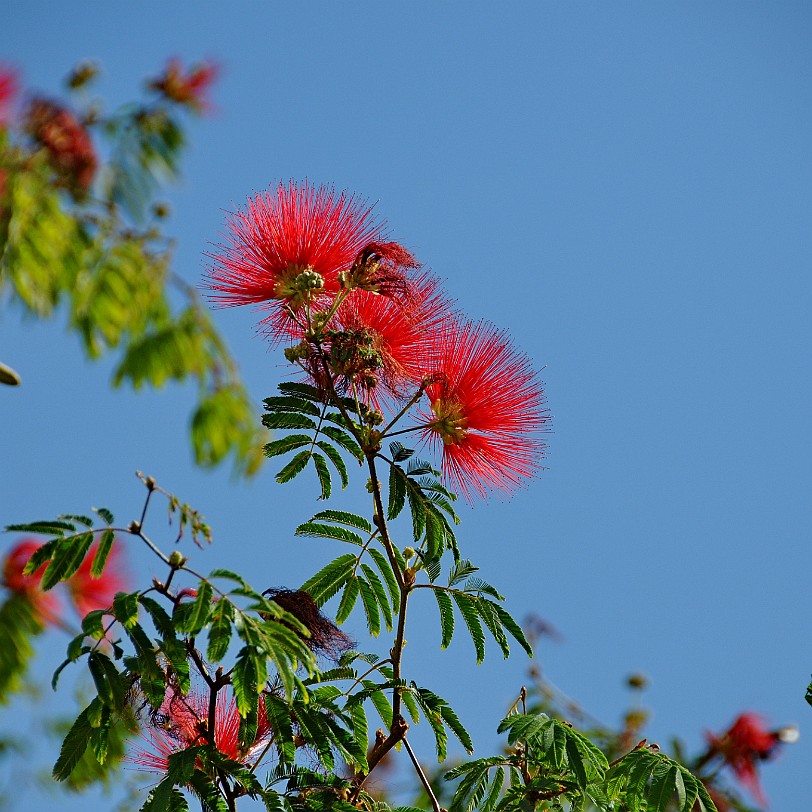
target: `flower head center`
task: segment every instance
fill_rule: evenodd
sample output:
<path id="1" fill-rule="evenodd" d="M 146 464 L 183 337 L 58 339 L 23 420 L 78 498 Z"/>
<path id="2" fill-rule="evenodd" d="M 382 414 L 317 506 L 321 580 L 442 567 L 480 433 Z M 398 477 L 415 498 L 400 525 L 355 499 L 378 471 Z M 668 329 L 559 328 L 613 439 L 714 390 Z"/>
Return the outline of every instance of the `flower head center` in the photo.
<path id="1" fill-rule="evenodd" d="M 468 435 L 468 421 L 464 415 L 461 404 L 454 400 L 448 399 L 438 399 L 432 405 L 432 409 L 437 419 L 430 424 L 431 429 L 439 435 L 445 445 L 457 445 L 462 443 Z"/>

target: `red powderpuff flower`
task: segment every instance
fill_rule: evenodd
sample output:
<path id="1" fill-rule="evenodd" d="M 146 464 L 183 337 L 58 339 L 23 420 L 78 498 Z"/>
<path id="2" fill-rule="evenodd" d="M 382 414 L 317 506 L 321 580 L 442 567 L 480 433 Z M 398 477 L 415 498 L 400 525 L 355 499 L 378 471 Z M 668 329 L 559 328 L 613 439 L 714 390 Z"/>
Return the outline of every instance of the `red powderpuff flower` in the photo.
<path id="1" fill-rule="evenodd" d="M 430 382 L 426 389 L 432 413 L 423 413 L 422 436 L 429 442 L 442 447 L 442 468 L 445 475 L 470 500 L 473 491 L 483 497 L 490 489 L 509 493 L 538 471 L 546 446 L 534 435 L 545 429 L 550 419 L 544 404 L 543 389 L 527 357 L 512 347 L 506 334 L 489 324 L 483 322 L 475 324 L 453 325 L 440 336 L 435 358 L 426 367 Z"/>
<path id="2" fill-rule="evenodd" d="M 208 743 L 209 696 L 205 693 L 191 692 L 185 696 L 173 688 L 169 688 L 161 708 L 150 719 L 144 734 L 151 748 L 136 746 L 128 760 L 150 770 L 165 772 L 168 768 L 168 757 L 189 747 Z M 239 747 L 240 716 L 234 699 L 222 691 L 217 694 L 214 736 L 217 749 L 228 758 L 245 763 L 260 754 L 272 735 L 264 702 L 261 697 L 258 707 L 258 722 L 257 733 L 253 743 L 246 751 Z"/>
<path id="3" fill-rule="evenodd" d="M 18 91 L 18 80 L 15 71 L 10 68 L 4 66 L 0 66 L 0 127 L 5 126 L 9 121 L 11 117 L 11 108 Z"/>
<path id="4" fill-rule="evenodd" d="M 161 76 L 149 82 L 149 88 L 157 91 L 172 101 L 186 105 L 196 112 L 201 113 L 211 110 L 210 102 L 206 97 L 207 92 L 216 79 L 219 73 L 219 68 L 215 63 L 208 61 L 193 66 L 188 70 L 184 70 L 182 63 L 178 58 L 172 58 L 168 62 L 164 72 Z"/>
<path id="5" fill-rule="evenodd" d="M 78 613 L 83 617 L 89 612 L 96 609 L 105 609 L 111 607 L 115 594 L 126 589 L 126 580 L 121 572 L 121 565 L 119 555 L 119 547 L 114 544 L 106 561 L 104 570 L 98 578 L 92 576 L 91 571 L 93 560 L 98 549 L 98 544 L 92 545 L 76 573 L 68 580 L 67 585 L 71 598 Z"/>
<path id="6" fill-rule="evenodd" d="M 34 539 L 22 539 L 8 552 L 3 565 L 3 585 L 11 591 L 25 597 L 31 604 L 42 624 L 54 624 L 59 616 L 60 610 L 60 602 L 57 596 L 51 592 L 44 592 L 40 585 L 47 563 L 38 568 L 34 573 L 27 575 L 23 573 L 24 568 L 35 551 L 42 546 L 40 542 Z"/>
<path id="7" fill-rule="evenodd" d="M 220 305 L 260 305 L 273 311 L 264 323 L 269 335 L 275 340 L 292 337 L 301 338 L 301 330 L 289 313 L 297 314 L 309 296 L 318 302 L 339 290 L 339 273 L 350 269 L 367 246 L 382 241 L 383 225 L 374 219 L 371 207 L 360 199 L 324 186 L 314 187 L 306 181 L 300 186 L 291 181 L 287 186 L 279 184 L 275 190 L 261 193 L 248 200 L 246 210 L 232 213 L 227 224 L 227 243 L 211 256 L 212 264 L 207 275 L 212 299 Z M 309 295 L 296 280 L 306 270 L 321 275 L 323 286 L 311 288 Z"/>
<path id="8" fill-rule="evenodd" d="M 771 731 L 767 730 L 761 717 L 753 713 L 743 713 L 737 717 L 732 726 L 720 736 L 710 733 L 706 733 L 711 755 L 720 755 L 726 764 L 730 766 L 740 782 L 750 791 L 759 804 L 766 805 L 766 799 L 759 780 L 757 763 L 771 757 L 775 752 L 779 743 L 782 739 L 782 731 Z"/>
<path id="9" fill-rule="evenodd" d="M 84 127 L 69 110 L 54 102 L 39 98 L 32 101 L 26 113 L 26 129 L 48 152 L 53 165 L 76 191 L 85 192 L 90 188 L 97 168 L 97 158 L 89 135 Z"/>
<path id="10" fill-rule="evenodd" d="M 404 284 L 403 295 L 395 298 L 363 290 L 355 290 L 338 311 L 338 323 L 341 330 L 368 330 L 371 334 L 373 347 L 380 357 L 381 365 L 378 375 L 378 386 L 369 391 L 370 399 L 377 404 L 382 394 L 398 398 L 404 396 L 408 387 L 414 388 L 420 384 L 432 351 L 438 344 L 437 338 L 451 321 L 452 304 L 440 286 L 440 281 L 426 272 Z"/>

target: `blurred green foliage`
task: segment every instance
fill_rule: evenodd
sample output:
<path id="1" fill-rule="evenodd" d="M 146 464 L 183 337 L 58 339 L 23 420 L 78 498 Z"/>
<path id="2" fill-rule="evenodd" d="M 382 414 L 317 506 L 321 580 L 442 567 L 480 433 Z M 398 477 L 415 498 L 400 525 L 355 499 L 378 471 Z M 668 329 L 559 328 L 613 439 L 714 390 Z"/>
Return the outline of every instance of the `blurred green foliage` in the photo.
<path id="1" fill-rule="evenodd" d="M 169 381 L 194 381 L 198 390 L 198 401 L 191 418 L 191 442 L 196 463 L 212 467 L 230 456 L 239 475 L 251 476 L 260 468 L 268 432 L 256 426 L 253 405 L 241 381 L 236 364 L 195 289 L 173 272 L 173 241 L 165 231 L 166 207 L 155 200 L 162 187 L 177 178 L 184 143 L 183 114 L 193 108 L 158 93 L 156 97 L 128 105 L 103 118 L 98 101 L 85 102 L 83 114 L 74 114 L 67 105 L 35 99 L 19 119 L 0 126 L 0 307 L 16 306 L 29 316 L 48 319 L 65 313 L 70 330 L 77 335 L 88 358 L 96 359 L 111 353 L 117 360 L 112 385 L 161 387 Z"/>

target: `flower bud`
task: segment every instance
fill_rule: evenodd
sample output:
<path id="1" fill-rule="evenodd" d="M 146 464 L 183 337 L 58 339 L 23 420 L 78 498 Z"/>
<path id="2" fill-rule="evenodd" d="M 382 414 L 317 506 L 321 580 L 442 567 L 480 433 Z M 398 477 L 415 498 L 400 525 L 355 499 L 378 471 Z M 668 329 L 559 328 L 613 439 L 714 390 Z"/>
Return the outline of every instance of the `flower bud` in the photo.
<path id="1" fill-rule="evenodd" d="M 174 569 L 178 569 L 184 565 L 188 559 L 179 551 L 175 549 L 170 555 L 168 561 L 169 565 Z"/>

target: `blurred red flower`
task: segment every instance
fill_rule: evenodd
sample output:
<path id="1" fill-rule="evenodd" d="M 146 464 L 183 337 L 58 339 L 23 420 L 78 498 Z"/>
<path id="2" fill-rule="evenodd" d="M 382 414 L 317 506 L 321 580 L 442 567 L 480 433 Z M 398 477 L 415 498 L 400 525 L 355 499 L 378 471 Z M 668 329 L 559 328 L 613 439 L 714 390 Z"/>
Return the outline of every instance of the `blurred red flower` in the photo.
<path id="1" fill-rule="evenodd" d="M 189 747 L 208 743 L 205 733 L 208 729 L 209 697 L 206 693 L 192 692 L 185 696 L 173 688 L 168 688 L 162 707 L 148 720 L 144 734 L 151 748 L 136 746 L 129 758 L 131 762 L 148 769 L 163 772 L 167 770 L 169 756 Z M 264 702 L 261 697 L 258 708 L 258 728 L 253 744 L 246 750 L 242 750 L 239 745 L 240 716 L 234 699 L 222 690 L 217 695 L 214 734 L 216 747 L 224 755 L 233 760 L 246 762 L 259 754 L 272 735 Z"/>
<path id="2" fill-rule="evenodd" d="M 103 571 L 98 578 L 94 578 L 91 573 L 92 563 L 98 547 L 97 543 L 92 545 L 76 573 L 66 582 L 71 599 L 79 615 L 83 617 L 89 612 L 96 609 L 105 609 L 111 607 L 116 593 L 126 590 L 126 580 L 121 571 L 119 548 L 114 541 Z"/>
<path id="3" fill-rule="evenodd" d="M 32 137 L 48 151 L 52 164 L 74 190 L 83 193 L 90 189 L 97 167 L 97 160 L 94 148 L 88 132 L 70 111 L 57 103 L 46 99 L 36 98 L 30 104 L 26 112 L 26 128 Z"/>
<path id="4" fill-rule="evenodd" d="M 286 186 L 280 183 L 276 189 L 261 193 L 250 199 L 245 210 L 232 213 L 227 224 L 227 243 L 211 256 L 212 264 L 208 273 L 212 299 L 222 305 L 256 304 L 272 311 L 263 324 L 272 341 L 301 336 L 301 330 L 290 314 L 297 314 L 308 297 L 316 310 L 326 294 L 335 295 L 339 289 L 339 272 L 349 271 L 366 247 L 383 239 L 383 225 L 374 219 L 371 207 L 359 199 L 325 186 L 314 187 L 306 181 L 299 186 L 292 181 Z M 314 272 L 322 277 L 323 286 L 304 290 L 296 279 L 305 271 Z"/>
<path id="5" fill-rule="evenodd" d="M 9 121 L 11 117 L 11 108 L 18 91 L 18 80 L 16 72 L 12 69 L 8 67 L 0 65 L 0 127 L 5 126 Z"/>
<path id="6" fill-rule="evenodd" d="M 721 735 L 706 733 L 709 746 L 709 755 L 719 755 L 733 771 L 739 780 L 752 794 L 759 804 L 766 805 L 766 799 L 759 780 L 757 762 L 770 758 L 774 754 L 781 739 L 781 731 L 770 731 L 765 727 L 763 718 L 753 713 L 743 713 L 737 717 L 731 727 Z"/>
<path id="7" fill-rule="evenodd" d="M 48 563 L 42 565 L 33 573 L 29 575 L 23 574 L 23 570 L 33 554 L 42 544 L 36 539 L 24 538 L 17 542 L 8 553 L 3 564 L 3 585 L 11 591 L 26 598 L 34 609 L 40 621 L 46 625 L 54 624 L 59 616 L 60 604 L 58 596 L 52 592 L 44 592 L 39 585 Z"/>
<path id="8" fill-rule="evenodd" d="M 214 62 L 206 61 L 193 66 L 186 71 L 178 58 L 172 58 L 168 62 L 163 74 L 159 77 L 149 82 L 149 87 L 157 91 L 169 99 L 177 103 L 186 105 L 196 112 L 201 113 L 211 110 L 211 105 L 206 96 L 209 89 L 215 81 L 219 73 L 219 67 Z"/>
<path id="9" fill-rule="evenodd" d="M 423 437 L 429 442 L 442 445 L 442 466 L 444 474 L 470 500 L 473 492 L 483 497 L 490 489 L 509 493 L 538 471 L 546 446 L 535 434 L 546 429 L 550 419 L 544 404 L 543 389 L 527 357 L 512 347 L 506 334 L 488 323 L 455 325 L 440 335 L 434 358 L 430 358 L 425 370 L 431 381 L 426 390 L 432 411 L 423 415 Z"/>

